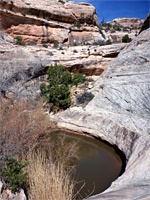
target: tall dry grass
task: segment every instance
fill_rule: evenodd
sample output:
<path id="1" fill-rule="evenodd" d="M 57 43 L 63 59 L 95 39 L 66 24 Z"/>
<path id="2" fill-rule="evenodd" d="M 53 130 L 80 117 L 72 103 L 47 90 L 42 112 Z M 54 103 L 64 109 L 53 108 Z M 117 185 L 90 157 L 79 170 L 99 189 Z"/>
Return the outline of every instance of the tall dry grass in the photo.
<path id="1" fill-rule="evenodd" d="M 74 199 L 74 187 L 75 183 L 71 178 L 71 177 L 62 164 L 57 162 L 57 164 L 55 163 L 49 162 L 44 152 L 39 152 L 38 150 L 38 153 L 32 153 L 29 160 L 30 162 L 30 166 L 28 167 L 29 181 L 29 186 L 28 195 L 30 200 L 70 200 Z"/>
<path id="2" fill-rule="evenodd" d="M 21 155 L 25 155 L 28 151 L 32 151 L 39 143 L 40 138 L 46 135 L 49 131 L 54 125 L 50 122 L 49 118 L 45 114 L 42 108 L 42 103 L 26 102 L 20 99 L 13 101 L 5 100 L 5 99 L 0 102 L 0 151 L 1 155 L 5 155 L 13 157 L 21 157 Z"/>
<path id="3" fill-rule="evenodd" d="M 78 149 L 77 144 L 71 143 L 66 145 L 65 138 L 60 138 L 60 139 L 56 149 L 54 143 L 47 143 L 49 147 L 45 152 L 45 153 L 37 151 L 38 147 L 42 148 L 41 142 L 47 141 L 47 138 L 45 138 L 49 133 L 56 125 L 50 122 L 49 117 L 45 115 L 44 111 L 43 111 L 41 102 L 37 103 L 33 102 L 26 102 L 22 100 L 8 101 L 10 100 L 2 100 L 0 103 L 0 164 L 3 156 L 9 156 L 19 159 L 17 160 L 28 159 L 30 163 L 27 171 L 29 176 L 28 183 L 27 192 L 29 200 L 70 200 L 75 199 L 74 190 L 75 182 L 71 178 L 72 163 L 69 161 L 77 158 L 77 153 Z M 47 156 L 47 152 L 49 153 L 49 157 Z M 43 142 L 44 147 L 46 143 Z"/>

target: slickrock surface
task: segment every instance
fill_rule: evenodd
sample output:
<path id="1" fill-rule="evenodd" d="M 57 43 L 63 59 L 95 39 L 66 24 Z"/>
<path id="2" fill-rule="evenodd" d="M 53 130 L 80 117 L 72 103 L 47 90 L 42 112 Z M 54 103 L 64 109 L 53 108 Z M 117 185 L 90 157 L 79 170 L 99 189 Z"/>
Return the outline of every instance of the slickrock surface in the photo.
<path id="1" fill-rule="evenodd" d="M 114 182 L 110 188 L 103 193 L 90 198 L 89 199 L 97 200 L 102 199 L 113 200 L 150 199 L 150 194 L 149 190 L 150 186 L 150 158 L 149 160 L 150 149 L 150 86 L 150 28 L 143 32 L 122 50 L 118 57 L 113 61 L 96 82 L 93 91 L 95 97 L 85 108 L 79 107 L 75 107 L 68 110 L 55 116 L 55 120 L 59 121 L 59 126 L 73 130 L 90 134 L 108 141 L 112 144 L 116 145 L 125 153 L 127 160 L 126 172 Z"/>
<path id="2" fill-rule="evenodd" d="M 125 46 L 125 44 L 118 44 L 103 46 L 89 46 L 65 47 L 61 50 L 50 47 L 46 48 L 42 46 L 24 46 L 16 45 L 9 42 L 11 37 L 6 37 L 1 31 L 0 46 L 0 93 L 4 95 L 10 94 L 17 96 L 22 96 L 28 98 L 34 98 L 39 96 L 40 90 L 39 91 L 40 84 L 44 79 L 43 75 L 45 74 L 48 68 L 51 64 L 58 63 L 62 64 L 66 67 L 73 72 L 81 72 L 88 76 L 100 75 L 108 65 L 118 54 Z"/>

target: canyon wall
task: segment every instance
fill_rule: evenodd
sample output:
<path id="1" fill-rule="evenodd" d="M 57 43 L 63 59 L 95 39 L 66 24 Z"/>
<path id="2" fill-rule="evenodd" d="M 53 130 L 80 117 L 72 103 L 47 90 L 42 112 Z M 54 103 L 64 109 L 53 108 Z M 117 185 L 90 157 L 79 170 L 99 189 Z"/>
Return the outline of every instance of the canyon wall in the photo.
<path id="1" fill-rule="evenodd" d="M 7 36 L 1 32 L 0 45 L 0 75 L 0 93 L 4 96 L 21 96 L 25 98 L 35 98 L 39 97 L 40 93 L 40 85 L 44 80 L 44 76 L 47 70 L 50 65 L 55 63 L 62 64 L 72 72 L 77 73 L 82 73 L 88 76 L 99 76 L 107 67 L 110 63 L 119 53 L 127 44 L 118 44 L 102 46 L 93 46 L 85 45 L 87 46 L 64 47 L 62 49 L 58 49 L 48 46 L 45 47 L 36 45 L 32 46 L 28 45 L 24 46 L 18 45 L 11 43 L 11 38 Z"/>
<path id="2" fill-rule="evenodd" d="M 96 37 L 101 38 L 103 37 L 99 34 L 98 23 L 98 19 L 97 15 L 96 10 L 91 4 L 82 3 L 68 2 L 65 0 L 62 1 L 54 0 L 49 1 L 49 0 L 42 1 L 38 0 L 37 1 L 31 0 L 27 0 L 23 1 L 19 0 L 0 0 L 0 16 L 2 23 L 2 28 L 10 35 L 14 38 L 19 35 L 22 36 L 24 42 L 27 43 L 33 41 L 37 43 L 53 43 L 56 39 L 60 44 L 64 44 L 79 42 L 77 41 L 84 42 L 91 42 L 95 41 Z"/>
<path id="3" fill-rule="evenodd" d="M 72 1 L 68 2 L 65 0 L 47 0 L 43 1 L 37 0 L 23 0 L 25 1 L 17 0 L 0 0 L 0 13 L 1 29 L 2 29 L 15 39 L 17 36 L 21 36 L 25 43 L 34 42 L 38 44 L 45 43 L 52 44 L 56 41 L 60 44 L 70 45 L 85 44 L 102 44 L 110 39 L 111 41 L 116 42 L 120 42 L 125 34 L 129 34 L 130 38 L 134 38 L 139 31 L 143 22 L 143 20 L 135 18 L 122 18 L 116 19 L 109 23 L 113 28 L 108 27 L 102 28 L 99 25 L 98 19 L 95 7 L 90 4 L 86 3 L 76 3 Z M 119 31 L 113 26 L 116 25 L 121 28 Z"/>

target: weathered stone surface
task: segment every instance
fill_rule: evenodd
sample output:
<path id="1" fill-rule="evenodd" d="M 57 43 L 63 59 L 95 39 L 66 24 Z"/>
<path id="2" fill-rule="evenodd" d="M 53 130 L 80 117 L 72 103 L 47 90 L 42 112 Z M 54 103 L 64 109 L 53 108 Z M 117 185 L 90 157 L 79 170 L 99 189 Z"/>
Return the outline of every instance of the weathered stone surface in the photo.
<path id="1" fill-rule="evenodd" d="M 112 26 L 116 25 L 120 27 L 121 31 L 114 30 L 113 28 L 109 29 L 106 27 L 102 27 L 103 31 L 98 29 L 99 24 L 97 15 L 96 10 L 91 4 L 83 3 L 76 3 L 72 1 L 68 2 L 66 0 L 62 1 L 54 0 L 49 1 L 49 0 L 42 1 L 38 0 L 27 0 L 23 1 L 19 0 L 0 0 L 0 19 L 2 28 L 15 39 L 18 35 L 22 36 L 24 42 L 27 43 L 33 41 L 39 44 L 46 43 L 53 44 L 56 39 L 60 44 L 70 44 L 103 43 L 109 39 L 114 42 L 121 42 L 124 35 L 127 34 L 133 39 L 141 29 L 143 22 L 143 20 L 136 18 L 118 18 L 108 23 Z"/>
<path id="2" fill-rule="evenodd" d="M 111 22 L 109 22 L 113 24 L 111 25 L 115 25 L 117 24 L 121 26 L 122 27 L 126 28 L 130 27 L 130 29 L 132 29 L 136 30 L 140 29 L 143 24 L 144 20 L 137 18 L 128 18 L 124 17 L 122 18 L 117 18 L 115 19 Z"/>
<path id="3" fill-rule="evenodd" d="M 100 35 L 99 30 L 97 27 L 98 23 L 98 19 L 97 15 L 96 10 L 91 4 L 83 3 L 67 2 L 66 0 L 62 1 L 54 0 L 49 1 L 49 0 L 42 1 L 38 0 L 37 1 L 33 0 L 27 0 L 23 1 L 19 0 L 0 0 L 0 16 L 2 28 L 14 38 L 19 35 L 23 37 L 23 41 L 27 43 L 33 41 L 39 43 L 53 43 L 56 39 L 61 43 L 67 43 L 70 37 L 69 33 L 71 33 L 73 29 L 83 33 L 83 35 L 87 35 L 84 38 L 87 43 L 89 36 L 90 38 L 92 34 L 92 42 L 96 41 L 95 40 L 93 33 L 96 33 L 101 39 L 101 33 Z M 81 27 L 75 26 L 74 22 L 79 22 Z M 82 43 L 82 37 L 81 40 Z"/>
<path id="4" fill-rule="evenodd" d="M 12 193 L 10 190 L 6 189 L 2 191 L 2 185 L 3 185 L 1 181 L 0 182 L 0 200 L 27 200 L 27 199 L 23 190 L 21 188 L 20 192 Z"/>
<path id="5" fill-rule="evenodd" d="M 132 39 L 134 39 L 138 34 L 144 22 L 144 20 L 137 18 L 128 18 L 122 17 L 124 18 L 117 18 L 112 21 L 106 23 L 102 25 L 100 25 L 102 31 L 105 36 L 110 38 L 113 42 L 121 42 L 123 37 L 123 36 L 127 35 Z"/>
<path id="6" fill-rule="evenodd" d="M 28 98 L 34 98 L 39 96 L 39 92 L 40 83 L 44 80 L 42 75 L 43 75 L 51 64 L 58 63 L 62 64 L 67 67 L 70 71 L 75 72 L 81 72 L 88 76 L 96 75 L 100 75 L 108 65 L 118 54 L 125 46 L 124 44 L 119 44 L 104 46 L 89 46 L 65 47 L 61 50 L 50 47 L 46 48 L 37 45 L 33 46 L 21 46 L 10 43 L 4 38 L 0 38 L 0 75 L 0 90 L 2 94 L 11 94 L 22 96 Z"/>
<path id="7" fill-rule="evenodd" d="M 89 198 L 94 200 L 99 199 L 116 200 L 125 199 L 123 200 L 132 199 L 150 199 L 149 187 L 150 187 L 150 164 L 149 154 L 150 150 L 150 100 L 150 52 L 148 51 L 150 48 L 150 28 L 143 32 L 122 50 L 118 57 L 113 61 L 96 82 L 94 87 L 91 91 L 95 94 L 95 98 L 84 108 L 80 107 L 75 107 L 68 110 L 55 116 L 54 119 L 57 120 L 60 127 L 64 127 L 73 130 L 90 134 L 108 141 L 112 144 L 116 145 L 125 153 L 127 160 L 126 172 L 114 182 L 111 187 L 101 194 Z M 52 114 L 50 118 L 53 118 Z"/>

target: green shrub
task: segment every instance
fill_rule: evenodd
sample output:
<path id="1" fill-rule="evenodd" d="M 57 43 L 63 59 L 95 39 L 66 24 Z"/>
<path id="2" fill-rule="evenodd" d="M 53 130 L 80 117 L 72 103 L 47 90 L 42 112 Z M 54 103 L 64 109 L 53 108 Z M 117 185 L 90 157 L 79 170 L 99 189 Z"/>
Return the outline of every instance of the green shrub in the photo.
<path id="1" fill-rule="evenodd" d="M 79 73 L 75 74 L 74 75 L 74 76 L 72 80 L 72 84 L 77 86 L 79 83 L 83 83 L 87 80 L 83 74 L 77 74 Z"/>
<path id="2" fill-rule="evenodd" d="M 72 83 L 72 76 L 70 72 L 66 70 L 65 70 L 64 66 L 55 64 L 54 66 L 51 65 L 48 70 L 47 73 L 48 74 L 47 85 L 44 83 L 43 82 L 40 86 L 41 91 L 41 95 L 45 97 L 49 104 L 50 102 L 52 109 L 52 111 L 57 111 L 60 109 L 64 109 L 68 108 L 71 104 L 71 101 L 69 87 Z"/>
<path id="3" fill-rule="evenodd" d="M 62 45 L 60 48 L 59 46 L 59 50 L 63 50 L 63 49 Z"/>
<path id="4" fill-rule="evenodd" d="M 76 28 L 81 28 L 81 25 L 79 21 L 75 21 L 74 24 L 74 26 L 78 27 Z"/>
<path id="5" fill-rule="evenodd" d="M 65 66 L 54 64 L 56 65 L 51 65 L 47 71 L 48 78 L 47 79 L 47 84 L 43 83 L 40 85 L 41 95 L 42 96 L 43 96 L 50 105 L 52 111 L 56 112 L 61 109 L 65 109 L 69 107 L 71 104 L 71 100 L 70 95 L 71 97 L 70 88 L 71 86 L 76 85 L 76 87 L 79 83 L 83 83 L 87 80 L 83 74 L 75 74 L 72 78 L 72 74 L 63 67 Z"/>
<path id="6" fill-rule="evenodd" d="M 102 24 L 102 26 L 108 28 L 110 31 L 110 28 L 113 26 L 109 23 L 106 23 Z"/>
<path id="7" fill-rule="evenodd" d="M 22 37 L 20 36 L 16 36 L 16 44 L 22 45 L 26 45 L 25 44 L 22 40 Z"/>
<path id="8" fill-rule="evenodd" d="M 58 48 L 59 46 L 59 42 L 56 40 L 54 40 L 54 48 Z"/>
<path id="9" fill-rule="evenodd" d="M 78 46 L 78 44 L 79 43 L 75 42 L 74 41 L 73 46 Z"/>
<path id="10" fill-rule="evenodd" d="M 120 27 L 117 25 L 113 25 L 113 29 L 117 31 L 121 31 Z"/>
<path id="11" fill-rule="evenodd" d="M 7 188 L 11 190 L 12 192 L 16 192 L 17 191 L 25 186 L 27 177 L 27 173 L 24 172 L 23 169 L 25 167 L 29 164 L 28 162 L 24 162 L 23 164 L 16 160 L 17 159 L 5 157 L 3 160 L 3 167 L 0 168 L 0 177 L 3 182 L 3 189 Z"/>
<path id="12" fill-rule="evenodd" d="M 57 1 L 63 4 L 65 4 L 65 2 L 61 0 L 59 0 Z"/>
<path id="13" fill-rule="evenodd" d="M 113 42 L 109 39 L 108 39 L 105 44 L 107 45 L 111 45 L 112 43 Z"/>
<path id="14" fill-rule="evenodd" d="M 128 37 L 130 36 L 126 35 L 124 37 L 123 35 L 122 41 L 123 43 L 127 43 L 131 42 L 132 39 Z"/>
<path id="15" fill-rule="evenodd" d="M 86 102 L 87 103 L 93 99 L 94 97 L 94 95 L 90 92 L 85 92 L 82 94 L 77 96 L 77 102 L 80 104 L 82 104 Z"/>

